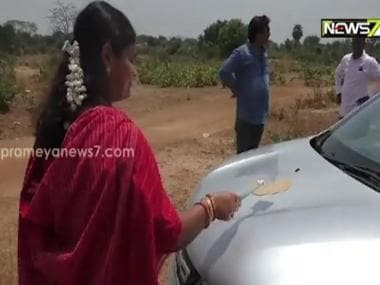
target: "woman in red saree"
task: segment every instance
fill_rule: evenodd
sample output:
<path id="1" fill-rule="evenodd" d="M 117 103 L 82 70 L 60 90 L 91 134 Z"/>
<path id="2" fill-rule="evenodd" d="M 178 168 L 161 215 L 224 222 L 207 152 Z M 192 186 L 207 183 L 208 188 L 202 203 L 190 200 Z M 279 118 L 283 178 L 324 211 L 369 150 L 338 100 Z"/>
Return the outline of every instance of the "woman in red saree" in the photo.
<path id="1" fill-rule="evenodd" d="M 65 45 L 63 61 L 59 67 L 46 104 L 41 113 L 36 130 L 35 150 L 52 151 L 49 156 L 33 156 L 29 161 L 20 200 L 19 231 L 19 284 L 25 285 L 60 284 L 66 285 L 87 284 L 112 284 L 151 285 L 156 284 L 161 264 L 166 255 L 184 247 L 215 219 L 228 220 L 241 204 L 238 196 L 232 193 L 222 192 L 207 197 L 185 212 L 177 212 L 165 192 L 154 155 L 142 132 L 127 115 L 113 107 L 111 103 L 129 96 L 132 81 L 136 74 L 133 64 L 136 34 L 128 19 L 121 12 L 104 2 L 93 2 L 79 14 L 75 25 L 73 42 Z M 59 154 L 51 150 L 70 150 Z"/>

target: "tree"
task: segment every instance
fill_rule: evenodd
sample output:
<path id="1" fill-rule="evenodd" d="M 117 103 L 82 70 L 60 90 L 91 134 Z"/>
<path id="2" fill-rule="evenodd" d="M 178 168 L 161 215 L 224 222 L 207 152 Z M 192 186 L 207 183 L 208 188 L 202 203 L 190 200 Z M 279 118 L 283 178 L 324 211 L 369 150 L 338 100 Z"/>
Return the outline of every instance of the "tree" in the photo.
<path id="1" fill-rule="evenodd" d="M 49 14 L 48 18 L 53 32 L 61 32 L 66 35 L 68 35 L 72 32 L 75 20 L 78 14 L 77 7 L 72 3 L 66 4 L 60 1 L 56 1 L 56 7 L 49 10 Z"/>
<path id="2" fill-rule="evenodd" d="M 292 43 L 290 39 L 289 41 L 288 37 L 285 41 L 284 45 L 286 50 L 289 52 L 292 50 Z"/>
<path id="3" fill-rule="evenodd" d="M 219 31 L 218 42 L 219 48 L 222 56 L 227 56 L 236 48 L 244 43 L 247 39 L 247 26 L 239 19 L 232 19 L 225 24 Z"/>
<path id="4" fill-rule="evenodd" d="M 62 47 L 65 41 L 66 36 L 63 32 L 59 31 L 55 31 L 51 37 L 52 42 L 53 42 L 55 47 L 60 48 Z"/>
<path id="5" fill-rule="evenodd" d="M 155 47 L 159 45 L 160 43 L 160 42 L 156 37 L 150 36 L 146 39 L 146 41 L 147 45 L 151 47 Z"/>
<path id="6" fill-rule="evenodd" d="M 26 33 L 32 36 L 36 34 L 37 32 L 37 26 L 35 23 L 31 22 L 16 20 L 10 20 L 5 23 L 4 26 L 9 25 L 11 25 L 16 33 Z"/>
<path id="7" fill-rule="evenodd" d="M 292 36 L 294 41 L 298 44 L 303 35 L 303 29 L 301 25 L 297 24 L 296 24 L 293 29 Z"/>
<path id="8" fill-rule="evenodd" d="M 16 34 L 13 27 L 14 26 L 8 25 L 4 26 L 0 26 L 0 51 L 6 52 L 9 53 L 14 53 L 16 52 L 18 48 Z"/>
<path id="9" fill-rule="evenodd" d="M 198 40 L 196 39 L 191 38 L 187 38 L 183 40 L 181 46 L 177 52 L 177 54 L 193 57 L 197 57 L 198 55 Z"/>
<path id="10" fill-rule="evenodd" d="M 167 38 L 161 35 L 158 37 L 159 44 L 162 45 L 166 44 L 168 40 L 167 39 Z"/>
<path id="11" fill-rule="evenodd" d="M 202 55 L 206 57 L 207 58 L 220 56 L 220 51 L 218 39 L 219 39 L 220 30 L 226 25 L 228 21 L 224 20 L 223 21 L 219 20 L 210 25 L 204 29 L 203 33 L 199 36 L 198 41 L 198 48 L 200 52 L 201 50 Z"/>
<path id="12" fill-rule="evenodd" d="M 137 43 L 142 44 L 144 44 L 148 46 L 149 47 L 155 47 L 159 45 L 160 43 L 159 39 L 153 36 L 147 35 L 142 34 L 137 36 Z"/>
<path id="13" fill-rule="evenodd" d="M 320 44 L 320 38 L 318 36 L 312 35 L 313 36 L 308 36 L 304 38 L 303 44 L 306 49 L 312 49 L 314 50 L 318 48 Z"/>
<path id="14" fill-rule="evenodd" d="M 210 43 L 216 45 L 218 44 L 218 40 L 220 32 L 220 30 L 228 23 L 225 19 L 224 21 L 218 20 L 218 21 L 212 24 L 205 29 L 203 33 L 199 38 L 199 40 L 205 42 Z"/>
<path id="15" fill-rule="evenodd" d="M 180 48 L 182 44 L 182 39 L 176 37 L 172 37 L 167 44 L 166 50 L 169 55 L 173 55 L 177 53 Z"/>

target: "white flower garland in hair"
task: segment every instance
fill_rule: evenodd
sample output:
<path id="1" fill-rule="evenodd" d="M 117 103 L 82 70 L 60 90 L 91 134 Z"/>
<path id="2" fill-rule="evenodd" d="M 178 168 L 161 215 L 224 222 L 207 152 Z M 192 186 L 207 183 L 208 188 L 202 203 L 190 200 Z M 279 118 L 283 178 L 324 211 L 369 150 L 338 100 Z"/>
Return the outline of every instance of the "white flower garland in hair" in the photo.
<path id="1" fill-rule="evenodd" d="M 76 111 L 78 107 L 82 105 L 83 100 L 87 98 L 86 90 L 87 90 L 84 84 L 84 74 L 82 69 L 80 65 L 80 53 L 79 44 L 76 40 L 71 45 L 69 41 L 66 41 L 62 49 L 62 50 L 66 52 L 70 55 L 68 69 L 69 67 L 70 73 L 66 77 L 65 85 L 67 86 L 66 100 L 70 104 L 70 108 L 72 111 Z"/>

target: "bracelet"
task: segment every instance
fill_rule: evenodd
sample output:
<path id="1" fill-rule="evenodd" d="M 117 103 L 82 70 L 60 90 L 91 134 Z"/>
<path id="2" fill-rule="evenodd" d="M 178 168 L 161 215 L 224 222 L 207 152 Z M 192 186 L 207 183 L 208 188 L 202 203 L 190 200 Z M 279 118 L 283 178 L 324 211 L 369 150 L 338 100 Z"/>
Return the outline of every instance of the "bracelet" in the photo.
<path id="1" fill-rule="evenodd" d="M 204 228 L 208 228 L 211 223 L 216 219 L 216 210 L 214 201 L 211 196 L 212 195 L 207 194 L 201 201 L 194 204 L 195 205 L 201 205 L 204 209 L 207 215 L 207 224 Z"/>
<path id="2" fill-rule="evenodd" d="M 206 197 L 209 198 L 210 201 L 212 206 L 213 211 L 214 221 L 216 218 L 216 207 L 215 202 L 210 194 L 207 194 Z"/>
<path id="3" fill-rule="evenodd" d="M 202 207 L 205 211 L 207 216 L 206 219 L 207 222 L 205 227 L 203 228 L 208 228 L 210 224 L 210 215 L 208 207 L 202 202 L 198 202 L 194 204 L 194 206 L 198 205 L 202 206 Z"/>
<path id="4" fill-rule="evenodd" d="M 215 213 L 214 208 L 212 203 L 213 203 L 211 199 L 210 198 L 206 196 L 206 198 L 205 199 L 210 212 L 210 217 L 209 215 L 210 221 L 210 223 L 214 221 L 215 219 Z"/>

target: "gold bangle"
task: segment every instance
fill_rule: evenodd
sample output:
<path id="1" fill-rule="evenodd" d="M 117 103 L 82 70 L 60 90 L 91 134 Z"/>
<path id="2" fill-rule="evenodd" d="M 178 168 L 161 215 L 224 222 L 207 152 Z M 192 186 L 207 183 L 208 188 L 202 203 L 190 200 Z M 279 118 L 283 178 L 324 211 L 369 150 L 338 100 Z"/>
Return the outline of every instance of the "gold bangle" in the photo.
<path id="1" fill-rule="evenodd" d="M 203 208 L 206 214 L 206 226 L 203 228 L 208 228 L 210 224 L 210 216 L 208 206 L 206 205 L 202 202 L 198 202 L 194 204 L 194 206 L 199 205 Z"/>
<path id="2" fill-rule="evenodd" d="M 211 203 L 213 211 L 214 221 L 216 218 L 216 207 L 215 202 L 210 194 L 207 194 L 206 197 L 208 197 Z"/>
<path id="3" fill-rule="evenodd" d="M 210 223 L 214 221 L 215 219 L 215 214 L 213 209 L 212 202 L 210 198 L 206 196 L 206 199 L 205 197 L 210 213 Z"/>
<path id="4" fill-rule="evenodd" d="M 204 198 L 206 204 L 208 208 L 209 213 L 209 217 L 210 223 L 212 222 L 214 218 L 214 214 L 211 203 L 207 197 L 205 197 L 205 200 Z"/>

